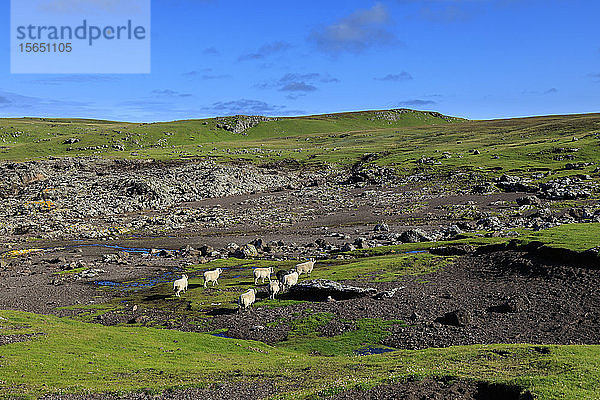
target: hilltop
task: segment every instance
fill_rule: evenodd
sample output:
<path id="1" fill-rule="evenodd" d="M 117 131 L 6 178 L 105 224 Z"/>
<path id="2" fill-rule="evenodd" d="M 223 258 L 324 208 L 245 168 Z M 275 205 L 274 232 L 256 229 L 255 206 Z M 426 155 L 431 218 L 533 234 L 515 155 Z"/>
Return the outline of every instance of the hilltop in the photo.
<path id="1" fill-rule="evenodd" d="M 187 157 L 224 157 L 219 153 L 227 149 L 258 147 L 265 151 L 281 151 L 286 154 L 292 150 L 294 138 L 309 137 L 317 138 L 321 135 L 349 134 L 365 132 L 453 123 L 464 120 L 432 112 L 428 112 L 405 109 L 394 109 L 293 117 L 269 117 L 240 115 L 205 119 L 150 123 L 131 123 L 86 119 L 62 119 L 38 118 L 0 119 L 0 159 L 19 159 L 58 156 L 95 155 L 105 157 L 130 158 L 142 157 L 164 159 Z"/>

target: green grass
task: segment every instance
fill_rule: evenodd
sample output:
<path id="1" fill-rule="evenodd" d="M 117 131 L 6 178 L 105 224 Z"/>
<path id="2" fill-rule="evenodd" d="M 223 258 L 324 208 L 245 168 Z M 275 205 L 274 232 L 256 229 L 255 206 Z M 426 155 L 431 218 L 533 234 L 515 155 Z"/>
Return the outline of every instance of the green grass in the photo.
<path id="1" fill-rule="evenodd" d="M 328 313 L 316 313 L 291 322 L 291 329 L 288 340 L 278 343 L 277 347 L 289 349 L 302 353 L 329 356 L 340 355 L 353 356 L 356 351 L 369 347 L 386 348 L 380 344 L 390 333 L 388 328 L 395 324 L 406 326 L 403 320 L 387 320 L 368 318 L 362 318 L 355 322 L 347 320 L 347 323 L 356 324 L 355 329 L 333 337 L 323 337 L 318 334 L 318 329 L 328 323 L 334 316 Z"/>
<path id="2" fill-rule="evenodd" d="M 28 341 L 0 346 L 0 396 L 33 398 L 46 393 L 75 393 L 112 391 L 117 392 L 144 390 L 156 393 L 172 387 L 203 387 L 213 382 L 251 382 L 269 380 L 290 394 L 279 398 L 301 398 L 328 390 L 364 386 L 410 378 L 439 377 L 444 376 L 520 385 L 530 389 L 542 399 L 591 399 L 600 397 L 600 346 L 544 346 L 550 351 L 538 352 L 539 346 L 523 345 L 477 345 L 415 351 L 398 351 L 381 355 L 360 357 L 337 355 L 326 357 L 308 354 L 288 348 L 274 348 L 258 342 L 228 339 L 203 334 L 135 327 L 111 327 L 87 324 L 72 320 L 12 311 L 0 311 L 0 334 L 43 333 Z M 358 331 L 377 332 L 381 327 L 380 321 L 366 320 Z"/>
<path id="3" fill-rule="evenodd" d="M 537 232 L 531 233 L 519 241 L 523 244 L 533 242 L 539 242 L 548 247 L 555 248 L 560 248 L 580 252 L 596 247 L 600 246 L 600 223 L 579 223 L 575 224 L 565 224 Z"/>
<path id="4" fill-rule="evenodd" d="M 395 254 L 370 257 L 348 262 L 331 261 L 320 266 L 318 270 L 313 271 L 314 278 L 337 280 L 364 280 L 374 282 L 387 282 L 400 280 L 406 276 L 422 275 L 434 272 L 442 268 L 452 261 L 451 257 L 436 256 L 428 253 L 419 253 L 415 254 Z"/>
<path id="5" fill-rule="evenodd" d="M 300 155 L 288 145 L 298 141 L 299 136 L 310 136 L 317 141 L 321 141 L 321 134 L 326 142 L 346 141 L 345 133 L 365 130 L 376 130 L 449 123 L 461 120 L 428 112 L 410 111 L 401 115 L 397 121 L 392 122 L 374 118 L 376 111 L 335 114 L 316 116 L 278 118 L 270 121 L 265 121 L 241 134 L 235 134 L 217 126 L 222 121 L 218 118 L 145 124 L 95 120 L 34 118 L 0 119 L 0 159 L 20 159 L 53 156 L 66 156 L 99 154 L 108 157 L 171 159 L 190 157 L 212 157 L 224 160 L 237 159 L 252 159 L 258 161 L 265 157 L 274 160 L 293 157 L 296 153 L 303 161 L 316 154 L 312 151 Z M 296 143 L 294 147 L 315 147 L 305 142 Z M 65 144 L 66 139 L 80 139 L 75 144 Z M 241 150 L 240 154 L 230 153 L 230 149 Z"/>

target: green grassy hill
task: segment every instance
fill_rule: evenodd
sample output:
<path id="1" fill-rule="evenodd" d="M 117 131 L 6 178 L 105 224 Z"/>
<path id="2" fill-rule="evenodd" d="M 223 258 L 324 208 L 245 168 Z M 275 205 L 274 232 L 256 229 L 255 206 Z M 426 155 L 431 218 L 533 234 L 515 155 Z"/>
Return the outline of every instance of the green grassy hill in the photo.
<path id="1" fill-rule="evenodd" d="M 241 116 L 142 124 L 82 119 L 58 119 L 38 118 L 0 119 L 0 159 L 10 159 L 14 160 L 54 156 L 99 155 L 109 157 L 148 157 L 160 159 L 178 158 L 182 156 L 227 158 L 240 158 L 222 151 L 227 148 L 242 149 L 263 146 L 265 151 L 283 151 L 288 158 L 297 149 L 303 147 L 314 147 L 314 143 L 298 143 L 299 138 L 324 136 L 333 137 L 370 131 L 454 123 L 462 120 L 432 112 L 404 110 L 370 111 L 299 117 L 273 118 L 257 117 L 254 122 L 244 126 L 244 121 L 251 121 L 253 117 Z M 264 154 L 259 151 L 254 156 L 246 154 L 246 158 L 260 159 L 259 155 Z M 236 125 L 240 120 L 242 128 L 237 130 Z"/>
<path id="2" fill-rule="evenodd" d="M 388 110 L 319 115 L 313 116 L 262 119 L 237 132 L 233 132 L 238 121 L 247 122 L 251 118 L 242 116 L 143 124 L 77 119 L 49 119 L 29 118 L 0 120 L 0 160 L 14 160 L 77 155 L 123 158 L 181 159 L 208 158 L 218 161 L 243 160 L 259 164 L 290 159 L 307 164 L 333 164 L 350 165 L 366 153 L 377 153 L 376 164 L 392 166 L 401 173 L 419 170 L 452 171 L 458 168 L 497 171 L 536 171 L 561 170 L 569 163 L 594 162 L 600 158 L 600 114 L 552 116 L 499 120 L 471 121 L 445 116 L 438 113 L 409 110 Z M 583 171 L 591 172 L 595 167 L 584 165 Z"/>

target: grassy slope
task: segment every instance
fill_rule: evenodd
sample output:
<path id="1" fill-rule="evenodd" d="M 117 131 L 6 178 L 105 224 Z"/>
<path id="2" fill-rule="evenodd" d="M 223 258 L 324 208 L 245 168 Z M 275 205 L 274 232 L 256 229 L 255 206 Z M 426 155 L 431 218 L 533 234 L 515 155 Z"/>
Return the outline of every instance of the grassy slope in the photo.
<path id="1" fill-rule="evenodd" d="M 83 154 L 110 157 L 177 159 L 189 157 L 210 157 L 221 161 L 244 159 L 259 163 L 288 159 L 309 163 L 353 163 L 363 154 L 369 152 L 383 153 L 377 164 L 396 166 L 398 170 L 431 169 L 446 171 L 462 168 L 510 171 L 515 170 L 561 170 L 567 162 L 593 162 L 600 159 L 600 114 L 537 117 L 505 120 L 476 121 L 442 118 L 418 111 L 404 114 L 398 121 L 372 120 L 374 112 L 365 112 L 286 118 L 263 122 L 247 131 L 245 135 L 235 134 L 216 127 L 215 119 L 178 121 L 165 123 L 140 124 L 100 121 L 22 119 L 0 119 L 0 152 L 0 159 L 20 159 Z M 556 159 L 564 154 L 556 152 L 561 148 L 578 148 L 573 160 Z M 424 166 L 416 163 L 422 157 L 429 157 L 442 164 L 431 166 Z M 62 143 L 68 138 L 79 138 L 80 142 L 70 145 Z M 79 150 L 83 147 L 109 145 L 99 150 Z M 124 145 L 125 151 L 114 150 L 113 144 Z M 451 158 L 443 158 L 444 151 L 450 152 Z M 588 167 L 583 170 L 589 172 L 595 167 Z M 476 148 L 481 154 L 471 154 Z M 580 140 L 573 143 L 573 136 Z M 15 137 L 14 132 L 22 132 Z"/>
<path id="2" fill-rule="evenodd" d="M 183 155 L 198 156 L 211 156 L 228 159 L 232 157 L 222 150 L 230 148 L 244 149 L 251 147 L 259 147 L 266 141 L 266 147 L 276 152 L 283 148 L 288 150 L 284 155 L 291 156 L 298 138 L 308 135 L 332 134 L 368 130 L 375 130 L 456 122 L 460 119 L 416 111 L 405 113 L 395 122 L 374 118 L 376 111 L 334 114 L 318 116 L 279 118 L 273 121 L 265 121 L 241 134 L 236 134 L 217 127 L 220 119 L 188 120 L 146 124 L 74 119 L 50 119 L 28 118 L 0 120 L 0 145 L 5 147 L 0 154 L 0 159 L 20 159 L 67 155 L 87 155 L 98 154 L 111 157 L 131 157 L 130 151 L 138 152 L 140 157 L 150 157 L 160 159 L 174 159 Z M 80 150 L 84 148 L 104 145 L 109 147 L 93 150 Z M 64 144 L 64 140 L 76 138 L 80 141 L 73 144 Z M 127 151 L 116 150 L 112 145 L 123 145 Z M 268 157 L 278 156 L 269 152 Z M 213 147 L 219 149 L 213 153 Z"/>
<path id="3" fill-rule="evenodd" d="M 429 376 L 448 376 L 524 385 L 547 399 L 597 397 L 600 380 L 600 346 L 547 346 L 549 353 L 537 351 L 539 347 L 524 345 L 469 346 L 417 351 L 398 351 L 384 355 L 360 357 L 331 357 L 311 356 L 298 352 L 275 348 L 256 342 L 227 339 L 202 334 L 134 327 L 109 327 L 86 324 L 66 319 L 9 311 L 0 311 L 0 334 L 43 333 L 30 341 L 0 346 L 0 393 L 5 396 L 33 397 L 47 392 L 68 392 L 145 390 L 159 391 L 170 387 L 203 386 L 213 382 L 250 382 L 254 380 L 271 379 L 278 385 L 297 384 L 288 399 L 316 393 L 330 393 L 337 388 L 363 386 L 382 381 Z"/>

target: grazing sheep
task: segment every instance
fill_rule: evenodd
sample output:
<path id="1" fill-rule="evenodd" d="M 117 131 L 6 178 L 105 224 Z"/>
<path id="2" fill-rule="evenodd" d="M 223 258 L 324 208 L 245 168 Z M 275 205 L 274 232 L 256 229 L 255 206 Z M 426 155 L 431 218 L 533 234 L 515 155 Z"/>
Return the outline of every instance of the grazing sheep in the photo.
<path id="1" fill-rule="evenodd" d="M 314 258 L 309 259 L 311 260 L 301 263 L 297 264 L 295 268 L 299 275 L 303 273 L 310 275 L 314 267 L 315 262 Z"/>
<path id="2" fill-rule="evenodd" d="M 253 273 L 255 280 L 255 285 L 257 285 L 258 279 L 262 279 L 262 284 L 264 284 L 265 278 L 268 278 L 269 282 L 271 282 L 270 274 L 274 272 L 272 267 L 267 267 L 269 268 L 255 268 L 253 272 Z"/>
<path id="3" fill-rule="evenodd" d="M 188 279 L 187 275 L 183 274 L 181 278 L 174 281 L 173 288 L 176 291 L 175 296 L 180 297 L 180 292 L 184 292 L 187 290 L 188 286 Z"/>
<path id="4" fill-rule="evenodd" d="M 269 291 L 270 295 L 269 298 L 274 299 L 275 299 L 275 295 L 279 293 L 280 289 L 280 285 L 279 281 L 274 280 L 269 283 Z"/>
<path id="5" fill-rule="evenodd" d="M 242 307 L 245 309 L 255 302 L 256 298 L 255 293 L 256 295 L 256 290 L 254 289 L 250 289 L 246 292 L 241 294 L 238 300 L 238 305 L 241 310 Z"/>
<path id="6" fill-rule="evenodd" d="M 288 289 L 292 286 L 298 283 L 298 272 L 294 271 L 284 276 L 284 280 L 283 285 L 284 289 Z"/>
<path id="7" fill-rule="evenodd" d="M 222 269 L 221 268 L 217 268 L 217 269 L 209 271 L 204 272 L 204 286 L 206 289 L 208 281 L 209 282 L 213 282 L 213 286 L 218 283 L 218 279 L 221 273 L 222 273 Z"/>
<path id="8" fill-rule="evenodd" d="M 279 270 L 276 274 L 277 279 L 280 283 L 282 286 L 284 281 L 284 276 L 294 271 Z"/>

